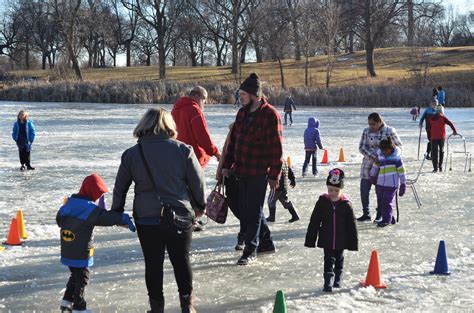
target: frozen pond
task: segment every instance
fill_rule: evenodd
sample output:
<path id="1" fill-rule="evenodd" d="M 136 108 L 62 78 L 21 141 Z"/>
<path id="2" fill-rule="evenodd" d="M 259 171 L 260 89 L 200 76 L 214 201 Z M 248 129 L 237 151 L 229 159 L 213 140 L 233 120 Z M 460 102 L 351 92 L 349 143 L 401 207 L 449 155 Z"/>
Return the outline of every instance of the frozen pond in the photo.
<path id="1" fill-rule="evenodd" d="M 199 312 L 271 312 L 276 290 L 285 290 L 288 312 L 343 310 L 368 311 L 400 310 L 445 311 L 473 310 L 473 241 L 474 211 L 473 174 L 462 172 L 463 163 L 458 155 L 453 160 L 453 172 L 431 174 L 431 163 L 426 164 L 417 186 L 423 206 L 418 210 L 410 189 L 400 201 L 400 224 L 379 230 L 373 223 L 359 224 L 359 252 L 346 252 L 344 287 L 331 294 L 323 293 L 323 250 L 302 247 L 310 215 L 319 194 L 325 191 L 325 178 L 330 167 L 336 166 L 339 150 L 343 146 L 347 163 L 337 164 L 346 171 L 347 179 L 345 193 L 352 199 L 357 216 L 361 214 L 358 179 L 361 156 L 358 151 L 358 144 L 369 113 L 376 111 L 382 113 L 388 125 L 396 128 L 403 142 L 403 153 L 409 177 L 413 177 L 420 164 L 416 159 L 419 130 L 406 109 L 300 108 L 293 114 L 294 124 L 284 130 L 285 157 L 291 156 L 297 176 L 297 186 L 289 195 L 303 219 L 289 225 L 289 214 L 279 205 L 277 209 L 277 220 L 271 227 L 278 250 L 276 254 L 259 257 L 258 262 L 248 267 L 236 266 L 239 253 L 233 250 L 238 229 L 237 220 L 230 215 L 226 225 L 210 223 L 204 232 L 194 234 L 192 257 L 196 306 Z M 20 247 L 9 247 L 0 254 L 0 312 L 57 312 L 69 271 L 59 263 L 59 229 L 55 223 L 55 216 L 64 196 L 77 192 L 84 177 L 92 172 L 100 173 L 112 191 L 122 152 L 135 143 L 132 133 L 137 121 L 150 105 L 31 103 L 0 102 L 0 237 L 5 240 L 11 219 L 19 208 L 23 209 L 29 239 Z M 95 265 L 92 269 L 90 285 L 86 289 L 87 307 L 96 312 L 143 312 L 149 307 L 144 278 L 144 261 L 136 235 L 118 227 L 96 227 Z M 309 116 L 315 116 L 320 120 L 323 145 L 329 150 L 330 166 L 318 166 L 320 177 L 301 179 L 301 167 L 304 159 L 303 134 Z M 11 128 L 17 113 L 22 108 L 27 109 L 36 125 L 37 135 L 32 154 L 32 164 L 37 171 L 20 173 L 17 149 L 11 138 Z M 206 106 L 205 113 L 211 135 L 218 146 L 222 147 L 230 123 L 234 120 L 236 111 L 231 105 Z M 457 109 L 447 107 L 445 113 L 467 139 L 468 150 L 474 153 L 474 109 Z M 365 278 L 372 248 L 378 249 L 383 279 L 389 284 L 387 290 L 360 287 L 359 282 Z M 165 287 L 166 311 L 179 312 L 177 289 L 170 262 L 165 260 Z M 445 240 L 452 275 L 447 278 L 426 274 L 433 269 L 439 240 Z M 217 163 L 214 158 L 205 170 L 209 191 L 213 186 Z M 451 141 L 450 148 L 459 150 L 460 143 Z M 127 201 L 129 210 L 133 192 Z M 111 193 L 106 197 L 110 205 Z M 426 146 L 423 141 L 421 155 Z"/>

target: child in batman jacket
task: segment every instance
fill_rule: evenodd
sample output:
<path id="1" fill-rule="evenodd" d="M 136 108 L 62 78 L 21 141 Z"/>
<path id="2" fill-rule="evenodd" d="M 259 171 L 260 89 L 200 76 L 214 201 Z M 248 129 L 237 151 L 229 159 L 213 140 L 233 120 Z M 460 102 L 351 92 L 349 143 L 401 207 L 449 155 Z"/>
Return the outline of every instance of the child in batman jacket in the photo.
<path id="1" fill-rule="evenodd" d="M 83 182 L 79 193 L 72 195 L 66 199 L 64 204 L 59 210 L 56 217 L 57 224 L 61 227 L 60 237 L 61 239 L 61 263 L 69 267 L 71 274 L 67 284 L 65 293 L 60 305 L 61 312 L 91 312 L 86 307 L 86 302 L 84 298 L 84 291 L 89 279 L 89 267 L 93 265 L 93 230 L 95 226 L 105 226 L 122 225 L 127 226 L 131 231 L 135 231 L 135 226 L 127 214 L 106 210 L 102 195 L 108 191 L 104 181 L 100 176 L 95 173 L 86 177 Z M 99 206 L 95 204 L 99 199 Z"/>
<path id="2" fill-rule="evenodd" d="M 341 169 L 335 168 L 330 171 L 326 183 L 329 192 L 320 196 L 312 213 L 306 236 L 304 246 L 314 248 L 317 240 L 317 246 L 324 249 L 324 292 L 330 292 L 335 288 L 340 288 L 344 262 L 344 249 L 358 251 L 358 237 L 354 214 L 352 205 L 347 196 L 342 194 L 342 190 L 344 186 L 344 173 Z"/>

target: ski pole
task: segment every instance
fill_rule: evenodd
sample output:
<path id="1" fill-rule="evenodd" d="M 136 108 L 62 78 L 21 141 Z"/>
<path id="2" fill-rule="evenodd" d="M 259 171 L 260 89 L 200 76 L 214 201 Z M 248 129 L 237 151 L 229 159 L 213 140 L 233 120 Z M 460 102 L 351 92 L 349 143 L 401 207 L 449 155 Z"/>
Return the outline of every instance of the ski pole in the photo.
<path id="1" fill-rule="evenodd" d="M 398 196 L 398 188 L 396 191 L 396 204 L 397 216 L 396 220 L 398 224 L 399 221 L 399 211 Z"/>

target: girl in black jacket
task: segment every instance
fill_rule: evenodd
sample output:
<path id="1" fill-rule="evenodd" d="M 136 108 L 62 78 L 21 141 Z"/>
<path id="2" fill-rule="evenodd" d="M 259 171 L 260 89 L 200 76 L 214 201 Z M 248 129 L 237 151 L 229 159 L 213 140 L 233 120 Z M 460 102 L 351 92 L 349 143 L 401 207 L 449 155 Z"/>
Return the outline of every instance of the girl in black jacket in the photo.
<path id="1" fill-rule="evenodd" d="M 358 238 L 356 225 L 352 205 L 348 198 L 341 193 L 344 185 L 344 173 L 341 169 L 335 168 L 330 171 L 326 184 L 329 192 L 320 196 L 313 211 L 308 228 L 304 245 L 312 248 L 316 246 L 316 239 L 318 239 L 317 246 L 324 249 L 324 291 L 331 292 L 333 288 L 339 288 L 341 283 L 344 259 L 343 250 L 346 249 L 354 251 L 358 251 Z"/>

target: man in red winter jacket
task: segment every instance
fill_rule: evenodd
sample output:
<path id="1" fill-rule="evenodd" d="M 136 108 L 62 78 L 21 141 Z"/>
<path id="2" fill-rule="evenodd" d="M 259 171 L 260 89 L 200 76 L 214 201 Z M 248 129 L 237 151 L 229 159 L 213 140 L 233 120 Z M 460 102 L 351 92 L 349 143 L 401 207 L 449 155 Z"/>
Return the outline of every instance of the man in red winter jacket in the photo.
<path id="1" fill-rule="evenodd" d="M 176 124 L 178 134 L 177 139 L 192 146 L 200 165 L 204 168 L 207 164 L 212 156 L 214 156 L 219 160 L 221 156 L 217 147 L 213 142 L 208 131 L 206 121 L 202 112 L 208 96 L 206 89 L 200 86 L 196 86 L 191 91 L 188 97 L 185 96 L 178 99 L 174 105 L 171 113 Z"/>
<path id="2" fill-rule="evenodd" d="M 444 148 L 446 137 L 446 133 L 445 126 L 449 125 L 453 132 L 453 136 L 457 134 L 457 130 L 453 124 L 449 119 L 444 116 L 444 109 L 440 104 L 436 108 L 436 114 L 432 115 L 429 119 L 430 127 L 430 133 L 432 154 L 433 172 L 441 172 L 443 163 L 444 153 Z"/>

